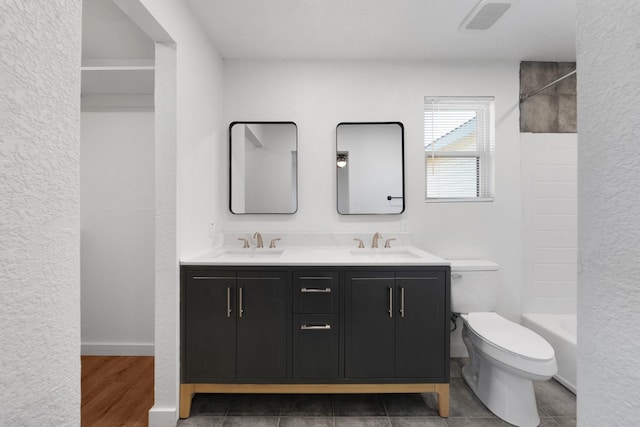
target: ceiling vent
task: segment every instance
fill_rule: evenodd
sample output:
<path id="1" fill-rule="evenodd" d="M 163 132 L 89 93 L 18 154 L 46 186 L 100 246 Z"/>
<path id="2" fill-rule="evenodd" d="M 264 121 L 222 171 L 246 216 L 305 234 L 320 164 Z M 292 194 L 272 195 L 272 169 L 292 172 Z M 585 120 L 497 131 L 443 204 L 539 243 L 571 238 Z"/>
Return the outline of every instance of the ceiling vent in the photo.
<path id="1" fill-rule="evenodd" d="M 461 24 L 460 29 L 469 30 L 487 30 L 512 7 L 516 0 L 500 0 L 496 1 L 486 0 L 481 0 L 474 8 Z"/>

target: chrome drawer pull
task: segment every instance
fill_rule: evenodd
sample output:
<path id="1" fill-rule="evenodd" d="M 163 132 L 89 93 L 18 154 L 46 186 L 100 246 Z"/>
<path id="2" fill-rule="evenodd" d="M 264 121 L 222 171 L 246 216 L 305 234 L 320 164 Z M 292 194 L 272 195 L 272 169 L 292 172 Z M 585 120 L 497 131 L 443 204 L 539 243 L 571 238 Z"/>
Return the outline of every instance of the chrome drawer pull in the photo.
<path id="1" fill-rule="evenodd" d="M 405 291 L 404 287 L 402 287 L 400 288 L 401 292 L 401 306 L 400 310 L 401 316 L 403 319 L 405 316 Z"/>
<path id="2" fill-rule="evenodd" d="M 331 293 L 331 288 L 301 288 L 301 293 Z"/>
<path id="3" fill-rule="evenodd" d="M 332 325 L 328 324 L 316 325 L 302 324 L 300 329 L 303 330 L 330 330 Z"/>
<path id="4" fill-rule="evenodd" d="M 239 317 L 242 318 L 243 316 L 244 309 L 243 308 L 243 289 L 241 286 L 239 289 Z"/>
<path id="5" fill-rule="evenodd" d="M 232 312 L 231 303 L 231 288 L 229 287 L 227 287 L 227 315 L 228 319 L 230 317 Z"/>
<path id="6" fill-rule="evenodd" d="M 393 316 L 393 288 L 390 287 L 388 288 L 389 292 L 389 310 L 388 308 L 389 317 L 392 318 Z"/>

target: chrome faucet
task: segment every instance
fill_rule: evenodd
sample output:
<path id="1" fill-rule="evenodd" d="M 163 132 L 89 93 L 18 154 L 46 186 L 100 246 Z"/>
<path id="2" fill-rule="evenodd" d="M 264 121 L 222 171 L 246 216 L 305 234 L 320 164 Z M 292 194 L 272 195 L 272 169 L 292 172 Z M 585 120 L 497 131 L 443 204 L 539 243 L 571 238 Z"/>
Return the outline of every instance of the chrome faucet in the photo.
<path id="1" fill-rule="evenodd" d="M 372 248 L 378 248 L 378 240 L 383 237 L 382 236 L 379 232 L 376 232 L 373 236 L 371 247 Z"/>
<path id="2" fill-rule="evenodd" d="M 257 240 L 257 248 L 262 248 L 264 247 L 262 235 L 258 232 L 255 232 L 253 236 L 253 238 Z"/>

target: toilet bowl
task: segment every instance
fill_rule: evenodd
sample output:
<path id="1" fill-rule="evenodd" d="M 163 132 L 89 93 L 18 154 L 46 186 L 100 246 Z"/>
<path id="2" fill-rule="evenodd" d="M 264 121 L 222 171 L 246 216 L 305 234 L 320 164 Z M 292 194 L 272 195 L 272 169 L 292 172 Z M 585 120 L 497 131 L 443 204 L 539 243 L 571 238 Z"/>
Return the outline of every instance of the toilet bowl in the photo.
<path id="1" fill-rule="evenodd" d="M 487 408 L 503 420 L 520 427 L 534 427 L 539 425 L 540 421 L 536 405 L 533 382 L 548 380 L 558 371 L 554 351 L 550 344 L 536 333 L 495 313 L 498 286 L 497 265 L 488 261 L 451 261 L 452 312 L 461 314 L 463 322 L 462 337 L 471 361 L 461 369 L 463 377 L 471 389 Z"/>

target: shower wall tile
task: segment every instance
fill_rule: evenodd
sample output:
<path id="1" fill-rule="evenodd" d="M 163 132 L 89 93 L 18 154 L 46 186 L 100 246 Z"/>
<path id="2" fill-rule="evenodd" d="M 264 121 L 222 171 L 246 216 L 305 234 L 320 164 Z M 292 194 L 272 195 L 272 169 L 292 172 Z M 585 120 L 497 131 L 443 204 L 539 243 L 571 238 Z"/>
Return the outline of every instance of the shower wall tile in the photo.
<path id="1" fill-rule="evenodd" d="M 566 95 L 562 94 L 558 96 L 558 127 L 562 132 L 571 133 L 577 132 L 577 99 L 576 95 Z"/>
<path id="2" fill-rule="evenodd" d="M 544 86 L 558 78 L 558 63 L 550 62 L 521 62 L 520 73 L 520 94 L 528 93 Z M 543 95 L 553 95 L 557 94 L 557 85 L 546 89 L 539 94 Z"/>
<path id="3" fill-rule="evenodd" d="M 558 133 L 558 97 L 555 95 L 547 95 L 541 93 L 528 99 L 520 104 L 520 114 L 521 132 L 544 133 Z"/>
<path id="4" fill-rule="evenodd" d="M 576 133 L 576 114 L 577 110 L 576 99 L 576 74 L 569 77 L 520 103 L 520 132 L 545 133 Z M 571 62 L 521 62 L 520 71 L 520 96 L 524 95 L 540 88 L 575 70 L 576 64 Z"/>
<path id="5" fill-rule="evenodd" d="M 523 221 L 523 255 L 524 259 L 523 312 L 554 313 L 575 313 L 577 289 L 577 138 L 575 134 L 528 133 L 521 136 L 522 145 Z"/>
<path id="6" fill-rule="evenodd" d="M 557 88 L 557 94 L 562 95 L 577 95 L 577 84 L 576 74 L 573 75 L 559 82 L 556 86 Z M 568 74 L 576 69 L 576 63 L 570 62 L 561 62 L 556 64 L 558 65 L 557 78 L 561 77 Z"/>

